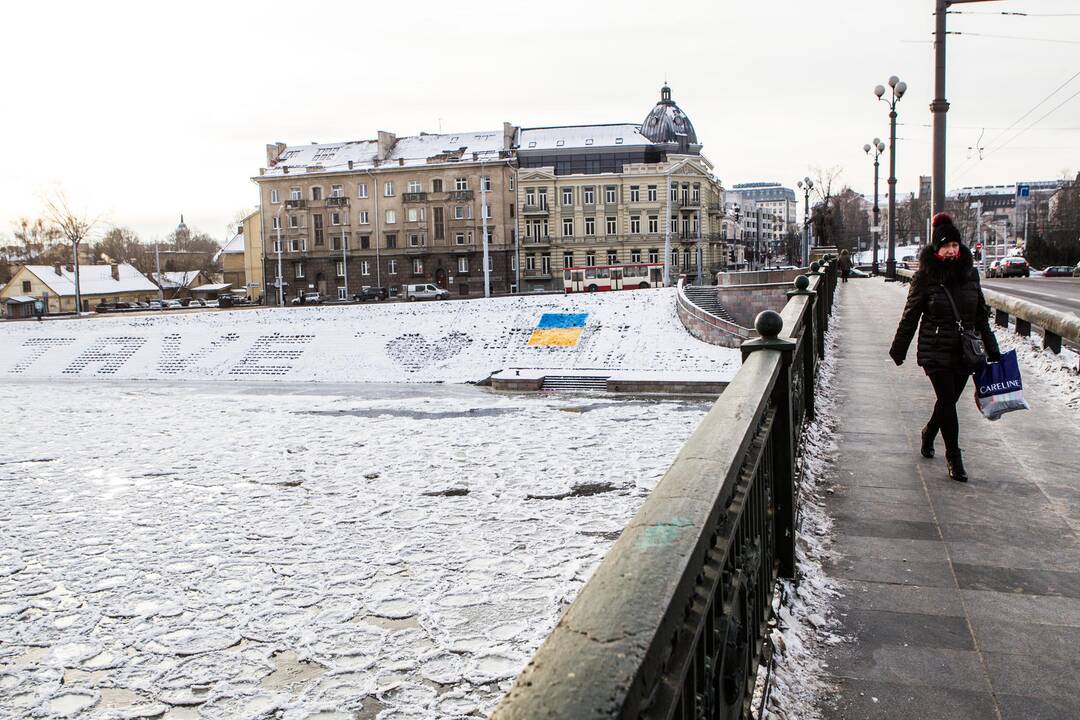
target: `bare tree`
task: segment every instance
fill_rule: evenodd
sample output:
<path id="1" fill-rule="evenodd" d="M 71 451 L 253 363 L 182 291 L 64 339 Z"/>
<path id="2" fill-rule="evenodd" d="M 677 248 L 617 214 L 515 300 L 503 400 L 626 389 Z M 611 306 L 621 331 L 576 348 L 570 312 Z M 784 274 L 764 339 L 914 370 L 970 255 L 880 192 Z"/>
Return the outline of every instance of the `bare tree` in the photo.
<path id="1" fill-rule="evenodd" d="M 78 246 L 89 237 L 98 222 L 98 218 L 89 218 L 73 210 L 64 193 L 57 191 L 44 199 L 46 221 L 71 244 L 72 249 L 75 279 L 76 315 L 81 312 L 81 292 L 79 280 L 79 267 Z"/>

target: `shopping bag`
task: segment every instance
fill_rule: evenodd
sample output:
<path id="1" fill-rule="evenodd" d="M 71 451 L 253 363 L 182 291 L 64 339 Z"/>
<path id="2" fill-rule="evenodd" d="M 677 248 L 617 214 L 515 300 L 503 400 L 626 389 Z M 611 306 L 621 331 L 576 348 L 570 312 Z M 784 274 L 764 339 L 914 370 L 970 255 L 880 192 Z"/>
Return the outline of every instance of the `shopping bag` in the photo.
<path id="1" fill-rule="evenodd" d="M 999 362 L 988 362 L 975 371 L 975 393 L 976 403 L 983 415 L 990 420 L 996 420 L 1007 412 L 1030 409 L 1028 404 L 1024 399 L 1022 389 L 1022 380 L 1015 350 L 1010 350 L 1002 354 Z"/>

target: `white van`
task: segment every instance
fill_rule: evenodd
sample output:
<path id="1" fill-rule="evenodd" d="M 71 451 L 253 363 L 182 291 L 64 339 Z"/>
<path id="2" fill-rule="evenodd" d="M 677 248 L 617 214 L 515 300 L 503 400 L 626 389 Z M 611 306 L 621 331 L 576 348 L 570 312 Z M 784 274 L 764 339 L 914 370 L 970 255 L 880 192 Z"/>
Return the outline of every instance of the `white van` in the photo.
<path id="1" fill-rule="evenodd" d="M 406 299 L 410 301 L 431 299 L 432 300 L 444 300 L 449 298 L 450 294 L 448 290 L 442 289 L 433 284 L 411 284 L 403 286 Z"/>

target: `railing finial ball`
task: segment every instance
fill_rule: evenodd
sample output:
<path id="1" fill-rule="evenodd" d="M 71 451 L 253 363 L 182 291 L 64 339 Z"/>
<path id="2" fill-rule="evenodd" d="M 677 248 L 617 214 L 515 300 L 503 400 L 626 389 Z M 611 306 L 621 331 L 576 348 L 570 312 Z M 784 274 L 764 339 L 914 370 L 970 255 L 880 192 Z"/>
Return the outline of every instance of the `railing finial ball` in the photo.
<path id="1" fill-rule="evenodd" d="M 808 289 L 809 283 L 809 278 L 803 274 L 799 274 L 794 280 L 794 285 L 798 291 L 804 291 Z"/>
<path id="2" fill-rule="evenodd" d="M 815 262 L 811 263 L 810 268 L 811 272 L 815 273 L 820 271 L 820 267 L 821 267 L 819 263 L 815 261 Z"/>
<path id="3" fill-rule="evenodd" d="M 754 325 L 760 337 L 765 338 L 775 338 L 779 335 L 783 328 L 783 321 L 780 314 L 771 310 L 766 310 L 759 313 L 755 319 Z"/>

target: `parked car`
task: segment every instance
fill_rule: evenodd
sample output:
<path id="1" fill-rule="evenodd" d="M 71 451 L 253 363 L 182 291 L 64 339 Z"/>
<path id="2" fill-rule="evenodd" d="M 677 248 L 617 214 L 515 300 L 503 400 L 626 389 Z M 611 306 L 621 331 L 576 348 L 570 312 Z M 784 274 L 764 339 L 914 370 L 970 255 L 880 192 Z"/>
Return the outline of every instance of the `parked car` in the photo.
<path id="1" fill-rule="evenodd" d="M 386 300 L 389 296 L 389 292 L 387 288 L 383 287 L 367 286 L 363 286 L 360 291 L 352 296 L 353 301 L 380 300 Z"/>
<path id="2" fill-rule="evenodd" d="M 999 277 L 1000 266 L 1001 262 L 1000 260 L 995 260 L 987 267 L 986 272 L 986 278 L 994 278 Z"/>
<path id="3" fill-rule="evenodd" d="M 219 297 L 214 299 L 207 299 L 203 301 L 204 307 L 220 307 L 220 301 Z"/>
<path id="4" fill-rule="evenodd" d="M 1048 266 L 1043 272 L 1043 277 L 1072 277 L 1074 268 L 1066 265 L 1061 265 L 1059 266 Z"/>
<path id="5" fill-rule="evenodd" d="M 291 304 L 295 305 L 310 304 L 315 304 L 317 305 L 322 303 L 324 299 L 318 291 L 311 291 L 310 292 L 306 292 L 301 296 L 292 299 Z"/>
<path id="6" fill-rule="evenodd" d="M 180 309 L 184 307 L 183 303 L 177 299 L 168 299 L 163 301 L 165 309 Z"/>
<path id="7" fill-rule="evenodd" d="M 96 312 L 100 313 L 109 312 L 113 311 L 117 309 L 116 303 L 99 302 L 98 304 L 94 306 Z"/>
<path id="8" fill-rule="evenodd" d="M 999 269 L 999 276 L 1004 278 L 1007 277 L 1030 277 L 1030 268 L 1026 260 L 1021 257 L 1007 257 L 1002 260 Z"/>
<path id="9" fill-rule="evenodd" d="M 410 284 L 404 286 L 404 292 L 405 296 L 408 301 L 423 300 L 445 300 L 449 298 L 450 294 L 448 290 L 442 289 L 433 284 L 428 283 L 426 284 Z"/>
<path id="10" fill-rule="evenodd" d="M 191 308 L 196 308 L 205 307 L 205 302 L 198 298 L 190 298 L 186 306 L 186 307 Z"/>

